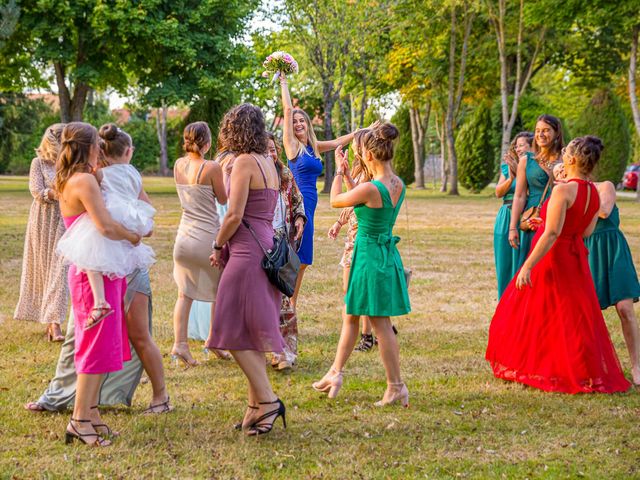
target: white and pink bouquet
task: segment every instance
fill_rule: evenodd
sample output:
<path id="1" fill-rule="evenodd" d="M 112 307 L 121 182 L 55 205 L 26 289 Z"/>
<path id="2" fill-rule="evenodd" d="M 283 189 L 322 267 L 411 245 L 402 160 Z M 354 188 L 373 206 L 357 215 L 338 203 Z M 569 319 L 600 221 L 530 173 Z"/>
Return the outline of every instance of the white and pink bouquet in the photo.
<path id="1" fill-rule="evenodd" d="M 272 83 L 276 82 L 282 72 L 285 74 L 298 73 L 299 67 L 295 59 L 288 53 L 281 51 L 276 51 L 268 56 L 263 63 L 265 70 L 262 74 L 263 77 L 268 78 L 273 74 Z"/>

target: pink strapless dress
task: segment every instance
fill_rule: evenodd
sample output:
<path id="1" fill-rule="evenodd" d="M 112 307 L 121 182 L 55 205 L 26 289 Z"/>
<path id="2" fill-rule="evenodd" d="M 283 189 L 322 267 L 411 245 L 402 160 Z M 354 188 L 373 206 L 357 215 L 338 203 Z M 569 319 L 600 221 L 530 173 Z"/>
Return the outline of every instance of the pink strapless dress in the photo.
<path id="1" fill-rule="evenodd" d="M 70 265 L 68 277 L 75 327 L 75 363 L 77 374 L 102 374 L 122 370 L 124 361 L 131 360 L 126 323 L 124 316 L 124 298 L 126 291 L 126 278 L 117 278 L 112 280 L 104 276 L 105 297 L 115 312 L 103 320 L 96 326 L 86 331 L 84 327 L 94 305 L 93 294 L 86 274 L 77 271 L 75 265 Z M 69 217 L 62 217 L 67 229 L 80 215 Z"/>

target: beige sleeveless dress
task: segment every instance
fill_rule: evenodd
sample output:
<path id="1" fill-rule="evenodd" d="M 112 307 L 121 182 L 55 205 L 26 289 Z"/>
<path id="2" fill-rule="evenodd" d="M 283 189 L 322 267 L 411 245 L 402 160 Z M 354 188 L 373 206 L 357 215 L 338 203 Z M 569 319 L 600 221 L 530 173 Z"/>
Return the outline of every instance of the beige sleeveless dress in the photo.
<path id="1" fill-rule="evenodd" d="M 219 269 L 211 266 L 209 260 L 214 242 L 220 227 L 213 189 L 210 184 L 202 185 L 198 183 L 203 169 L 206 161 L 200 167 L 194 184 L 175 184 L 182 208 L 182 215 L 175 242 L 173 254 L 174 263 L 173 276 L 180 292 L 191 299 L 208 302 L 215 302 L 220 273 Z"/>

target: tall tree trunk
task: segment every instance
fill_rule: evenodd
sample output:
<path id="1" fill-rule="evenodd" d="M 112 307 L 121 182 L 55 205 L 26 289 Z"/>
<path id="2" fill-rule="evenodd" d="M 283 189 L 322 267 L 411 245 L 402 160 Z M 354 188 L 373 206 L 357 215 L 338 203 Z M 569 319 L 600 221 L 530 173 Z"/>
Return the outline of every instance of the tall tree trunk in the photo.
<path id="1" fill-rule="evenodd" d="M 409 109 L 414 160 L 414 170 L 415 184 L 414 188 L 419 189 L 424 189 L 424 166 L 425 158 L 424 143 L 425 131 L 420 114 L 419 109 L 414 105 Z"/>
<path id="2" fill-rule="evenodd" d="M 444 119 L 444 115 L 439 119 L 436 110 L 436 117 L 435 122 L 436 132 L 438 136 L 440 145 L 441 181 L 440 192 L 447 192 L 448 180 L 448 172 L 449 168 L 446 155 L 447 149 L 445 133 Z"/>
<path id="3" fill-rule="evenodd" d="M 637 135 L 640 136 L 640 110 L 638 104 L 638 99 L 636 87 L 637 65 L 638 46 L 640 30 L 640 25 L 635 25 L 632 30 L 632 41 L 629 66 L 629 94 L 632 112 Z"/>
<path id="4" fill-rule="evenodd" d="M 54 66 L 56 81 L 58 89 L 58 95 L 60 107 L 60 118 L 62 123 L 69 123 L 71 120 L 71 95 L 66 84 L 66 75 L 64 66 L 59 62 L 55 62 Z"/>
<path id="5" fill-rule="evenodd" d="M 450 48 L 449 51 L 449 63 L 448 86 L 447 105 L 445 119 L 444 131 L 447 142 L 447 150 L 449 162 L 450 174 L 451 175 L 450 182 L 451 187 L 449 191 L 449 195 L 459 195 L 457 183 L 457 159 L 455 150 L 454 125 L 454 115 L 455 73 L 456 35 L 456 7 L 454 1 L 451 8 Z"/>
<path id="6" fill-rule="evenodd" d="M 87 84 L 81 82 L 76 85 L 74 89 L 74 92 L 70 107 L 72 121 L 82 121 L 87 98 L 90 88 Z"/>
<path id="7" fill-rule="evenodd" d="M 156 126 L 158 139 L 160 147 L 160 155 L 159 160 L 160 174 L 163 176 L 169 176 L 167 138 L 167 114 L 168 108 L 163 100 L 160 108 L 156 108 Z"/>
<path id="8" fill-rule="evenodd" d="M 494 13 L 491 3 L 487 2 L 489 9 L 489 16 L 495 32 L 498 46 L 500 70 L 500 88 L 502 123 L 501 158 L 505 155 L 510 145 L 512 131 L 517 118 L 519 102 L 533 74 L 536 60 L 545 38 L 546 28 L 540 29 L 534 52 L 527 68 L 523 72 L 522 53 L 524 29 L 524 0 L 519 1 L 519 18 L 516 47 L 516 76 L 513 88 L 513 98 L 510 107 L 509 102 L 509 90 L 508 79 L 509 67 L 507 57 L 507 47 L 505 35 L 506 0 L 498 0 L 498 16 Z"/>
<path id="9" fill-rule="evenodd" d="M 360 110 L 359 128 L 363 128 L 364 123 L 365 115 L 367 108 L 368 99 L 367 94 L 367 81 L 366 76 L 363 76 L 362 82 L 363 88 L 363 92 L 361 101 Z"/>
<path id="10" fill-rule="evenodd" d="M 327 98 L 325 96 L 324 103 L 324 115 L 323 124 L 325 141 L 333 139 L 332 120 L 332 111 L 335 103 L 335 99 L 331 97 Z M 324 154 L 325 162 L 325 178 L 322 193 L 330 193 L 333 180 L 334 170 L 334 151 L 329 151 Z"/>

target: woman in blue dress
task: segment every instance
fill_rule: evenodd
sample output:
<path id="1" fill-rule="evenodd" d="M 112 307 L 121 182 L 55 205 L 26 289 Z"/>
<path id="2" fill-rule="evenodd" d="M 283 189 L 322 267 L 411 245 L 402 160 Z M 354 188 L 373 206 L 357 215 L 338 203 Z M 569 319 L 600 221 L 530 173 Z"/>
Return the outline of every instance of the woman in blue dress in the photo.
<path id="1" fill-rule="evenodd" d="M 520 132 L 515 137 L 509 149 L 505 155 L 504 162 L 501 166 L 501 173 L 495 191 L 496 196 L 503 199 L 503 203 L 497 215 L 494 227 L 494 255 L 499 299 L 508 284 L 517 272 L 518 262 L 518 251 L 511 248 L 508 239 L 512 203 L 516 187 L 516 172 L 518 164 L 518 158 L 530 151 L 534 135 L 530 132 Z"/>
<path id="2" fill-rule="evenodd" d="M 522 266 L 528 256 L 532 241 L 540 222 L 531 222 L 528 230 L 520 230 L 520 219 L 523 213 L 529 209 L 543 203 L 550 195 L 553 184 L 552 173 L 553 168 L 561 159 L 561 152 L 563 145 L 562 125 L 559 119 L 551 115 L 543 114 L 536 121 L 533 145 L 533 153 L 528 152 L 519 159 L 516 175 L 518 179 L 513 200 L 509 230 L 509 243 L 512 248 L 519 250 L 516 271 Z"/>
<path id="3" fill-rule="evenodd" d="M 334 150 L 339 146 L 348 144 L 353 139 L 353 133 L 348 134 L 329 141 L 318 141 L 312 126 L 310 118 L 304 110 L 293 107 L 289 92 L 285 75 L 281 72 L 280 81 L 284 114 L 283 133 L 283 142 L 289 168 L 303 196 L 305 212 L 307 219 L 299 251 L 301 266 L 295 290 L 291 302 L 294 308 L 297 306 L 297 299 L 306 267 L 312 264 L 313 258 L 314 215 L 318 200 L 316 181 L 324 169 L 319 154 Z"/>

